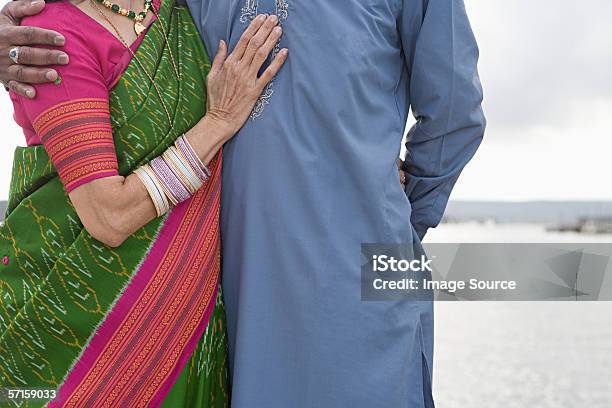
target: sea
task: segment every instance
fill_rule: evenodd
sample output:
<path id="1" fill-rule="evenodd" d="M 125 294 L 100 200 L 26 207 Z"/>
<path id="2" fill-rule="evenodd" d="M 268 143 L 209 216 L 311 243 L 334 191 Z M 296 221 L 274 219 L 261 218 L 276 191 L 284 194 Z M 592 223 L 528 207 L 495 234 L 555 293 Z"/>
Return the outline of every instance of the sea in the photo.
<path id="1" fill-rule="evenodd" d="M 436 321 L 433 395 L 439 408 L 612 408 L 612 302 L 437 302 L 435 306 Z M 549 232 L 544 224 L 505 224 L 468 222 L 444 224 L 429 232 L 426 242 L 485 242 L 612 243 L 612 235 L 589 235 L 577 233 Z"/>

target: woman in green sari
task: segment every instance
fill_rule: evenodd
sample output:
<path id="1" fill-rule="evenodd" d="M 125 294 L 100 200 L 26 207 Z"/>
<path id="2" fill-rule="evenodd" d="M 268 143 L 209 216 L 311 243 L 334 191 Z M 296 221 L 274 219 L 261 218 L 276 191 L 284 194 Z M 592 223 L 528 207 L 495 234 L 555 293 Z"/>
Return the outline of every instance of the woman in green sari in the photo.
<path id="1" fill-rule="evenodd" d="M 288 54 L 284 49 L 260 75 L 260 69 L 282 34 L 275 17 L 259 16 L 246 31 L 230 55 L 224 42 L 211 67 L 187 9 L 170 0 L 127 1 L 78 0 L 48 3 L 43 12 L 21 23 L 58 31 L 65 36 L 70 63 L 56 69 L 56 83 L 38 86 L 35 101 L 12 94 L 16 121 L 23 127 L 28 146 L 16 149 L 6 221 L 0 228 L 0 382 L 2 406 L 99 407 L 162 406 L 173 407 L 226 407 L 228 403 L 224 309 L 219 289 L 220 269 L 219 210 L 222 145 L 242 127 L 262 90 L 280 69 Z M 16 64 L 22 48 L 10 51 Z"/>

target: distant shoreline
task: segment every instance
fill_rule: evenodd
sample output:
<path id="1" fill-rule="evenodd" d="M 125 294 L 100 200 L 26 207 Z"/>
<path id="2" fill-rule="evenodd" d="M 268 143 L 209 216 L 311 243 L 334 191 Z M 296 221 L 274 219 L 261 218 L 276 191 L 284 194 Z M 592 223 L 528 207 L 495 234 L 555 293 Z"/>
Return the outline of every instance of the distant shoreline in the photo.
<path id="1" fill-rule="evenodd" d="M 488 201 L 450 201 L 444 216 L 445 222 L 462 222 L 471 221 L 505 223 L 537 223 L 557 225 L 570 225 L 580 223 L 585 220 L 602 219 L 612 217 L 612 201 L 542 201 L 520 202 Z"/>
<path id="2" fill-rule="evenodd" d="M 457 200 L 449 202 L 443 221 L 449 223 L 475 222 L 512 223 L 533 223 L 548 224 L 552 226 L 569 227 L 602 219 L 612 219 L 612 201 L 542 201 L 520 202 L 496 201 L 468 201 Z M 0 201 L 0 220 L 4 217 L 5 210 L 7 205 L 7 201 Z"/>

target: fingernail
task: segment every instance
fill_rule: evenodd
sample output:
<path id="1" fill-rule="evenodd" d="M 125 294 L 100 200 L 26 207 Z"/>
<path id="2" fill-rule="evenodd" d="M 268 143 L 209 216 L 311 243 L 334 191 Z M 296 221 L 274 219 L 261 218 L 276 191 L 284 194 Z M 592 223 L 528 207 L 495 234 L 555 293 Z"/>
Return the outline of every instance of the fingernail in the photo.
<path id="1" fill-rule="evenodd" d="M 271 20 L 275 23 L 279 22 L 278 21 L 278 17 L 276 15 L 272 15 L 271 18 Z"/>
<path id="2" fill-rule="evenodd" d="M 57 46 L 63 46 L 65 43 L 65 38 L 62 36 L 56 36 L 54 39 L 54 44 Z"/>
<path id="3" fill-rule="evenodd" d="M 45 78 L 50 81 L 54 81 L 57 79 L 58 75 L 56 71 L 54 70 L 49 70 L 51 71 L 47 71 L 45 75 Z"/>
<path id="4" fill-rule="evenodd" d="M 256 20 L 259 22 L 260 22 L 266 19 L 267 17 L 267 15 L 265 14 L 259 14 L 261 15 L 257 16 Z"/>
<path id="5" fill-rule="evenodd" d="M 60 54 L 58 57 L 58 63 L 63 65 L 68 64 L 69 60 L 69 58 L 67 54 Z"/>
<path id="6" fill-rule="evenodd" d="M 26 91 L 26 96 L 29 98 L 33 98 L 34 96 L 35 95 L 33 90 L 30 89 Z"/>
<path id="7" fill-rule="evenodd" d="M 30 3 L 33 5 L 38 5 L 46 2 L 43 0 L 34 0 Z"/>
<path id="8" fill-rule="evenodd" d="M 273 30 L 275 34 L 281 34 L 282 32 L 282 28 L 280 27 L 275 27 L 274 30 Z"/>

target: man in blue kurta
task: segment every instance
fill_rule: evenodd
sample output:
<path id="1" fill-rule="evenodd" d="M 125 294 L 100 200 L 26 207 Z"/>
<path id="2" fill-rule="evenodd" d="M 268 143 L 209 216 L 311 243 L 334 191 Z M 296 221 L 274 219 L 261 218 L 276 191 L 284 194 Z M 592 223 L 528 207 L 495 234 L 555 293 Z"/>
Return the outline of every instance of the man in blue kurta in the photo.
<path id="1" fill-rule="evenodd" d="M 362 302 L 360 295 L 360 243 L 410 243 L 422 239 L 427 230 L 439 223 L 456 179 L 481 142 L 485 122 L 481 108 L 482 92 L 477 73 L 478 50 L 461 0 L 191 0 L 187 1 L 211 56 L 222 38 L 234 45 L 252 18 L 260 13 L 277 14 L 284 30 L 281 46 L 290 49 L 288 62 L 257 104 L 251 120 L 224 149 L 222 208 L 223 281 L 229 332 L 233 407 L 394 408 L 432 407 L 431 382 L 433 351 L 433 304 L 413 301 Z M 410 107 L 418 120 L 408 134 L 405 167 L 408 182 L 403 192 L 395 168 Z"/>
<path id="2" fill-rule="evenodd" d="M 232 381 L 232 408 L 340 408 L 432 408 L 431 383 L 433 360 L 433 303 L 405 299 L 372 303 L 361 300 L 361 243 L 406 243 L 418 245 L 428 229 L 438 225 L 457 177 L 480 145 L 486 123 L 481 108 L 482 92 L 477 72 L 478 49 L 461 0 L 187 0 L 211 56 L 222 38 L 234 46 L 245 28 L 258 13 L 276 14 L 284 30 L 280 46 L 290 49 L 288 62 L 260 99 L 247 125 L 225 146 L 222 203 L 223 286 L 227 310 Z M 418 121 L 407 136 L 407 155 L 404 168 L 408 178 L 404 192 L 399 182 L 396 163 L 410 107 Z"/>

